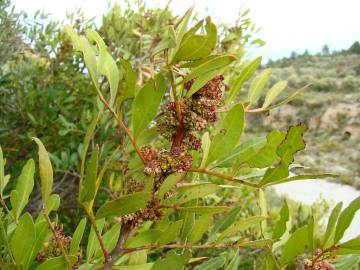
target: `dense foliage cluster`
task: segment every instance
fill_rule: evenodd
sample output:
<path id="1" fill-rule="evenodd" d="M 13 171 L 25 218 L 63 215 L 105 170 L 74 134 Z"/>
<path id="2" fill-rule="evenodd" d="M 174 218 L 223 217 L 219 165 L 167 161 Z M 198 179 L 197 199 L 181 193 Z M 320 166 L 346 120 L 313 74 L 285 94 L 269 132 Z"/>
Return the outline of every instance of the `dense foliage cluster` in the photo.
<path id="1" fill-rule="evenodd" d="M 32 126 L 21 139 L 28 140 L 30 152 L 37 146 L 38 170 L 32 158 L 15 165 L 8 150 L 19 142 L 0 148 L 0 260 L 5 269 L 122 269 L 153 270 L 260 269 L 264 270 L 285 269 L 350 269 L 359 266 L 360 237 L 342 240 L 355 214 L 360 208 L 360 197 L 344 208 L 341 202 L 332 210 L 325 229 L 315 207 L 306 215 L 296 212 L 286 200 L 274 207 L 266 194 L 273 185 L 298 180 L 333 177 L 329 174 L 307 175 L 292 175 L 295 154 L 305 148 L 304 136 L 305 126 L 299 123 L 284 130 L 273 130 L 265 137 L 243 137 L 247 115 L 268 112 L 295 99 L 302 89 L 289 94 L 285 92 L 287 82 L 275 82 L 269 90 L 265 89 L 270 77 L 269 68 L 257 73 L 262 58 L 251 60 L 244 58 L 246 45 L 262 43 L 249 35 L 254 25 L 243 15 L 235 27 L 223 29 L 221 36 L 211 19 L 194 20 L 192 7 L 180 18 L 173 17 L 167 8 L 147 11 L 141 4 L 137 13 L 128 8 L 123 15 L 117 5 L 104 19 L 109 25 L 101 27 L 99 32 L 85 26 L 78 20 L 54 34 L 50 27 L 39 37 L 52 40 L 51 47 L 32 42 L 32 50 L 38 49 L 46 55 L 29 62 L 35 73 L 21 82 L 26 86 L 23 95 L 30 93 L 45 99 L 46 109 L 29 106 L 39 114 L 27 112 L 23 119 L 33 119 Z M 63 204 L 69 198 L 77 201 L 69 204 L 82 215 L 73 230 L 58 214 L 67 211 Z M 21 91 L 17 85 L 6 84 L 2 93 L 19 101 L 26 100 L 13 94 Z M 63 184 L 73 186 L 67 196 L 57 194 L 57 186 Z M 40 207 L 35 210 L 28 207 L 31 201 L 37 201 Z M 14 168 L 21 168 L 18 178 L 14 179 Z M 248 90 L 245 97 L 238 95 L 242 89 Z M 63 169 L 65 178 L 55 179 Z M 21 65 L 17 61 L 11 77 Z M 75 177 L 71 181 L 65 177 L 69 174 Z M 34 98 L 33 103 L 42 103 Z"/>

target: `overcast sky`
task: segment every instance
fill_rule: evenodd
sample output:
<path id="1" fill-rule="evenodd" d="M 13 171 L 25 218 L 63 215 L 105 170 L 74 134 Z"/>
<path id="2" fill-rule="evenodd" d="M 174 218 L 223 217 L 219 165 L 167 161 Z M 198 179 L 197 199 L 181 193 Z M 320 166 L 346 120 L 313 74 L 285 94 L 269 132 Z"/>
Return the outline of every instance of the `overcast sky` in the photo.
<path id="1" fill-rule="evenodd" d="M 281 57 L 290 55 L 291 51 L 303 52 L 307 49 L 311 52 L 319 52 L 324 44 L 328 44 L 331 50 L 337 50 L 347 48 L 356 40 L 360 40 L 360 0 L 173 0 L 171 7 L 173 8 L 175 14 L 181 14 L 194 3 L 197 11 L 201 14 L 210 14 L 216 22 L 220 21 L 230 23 L 235 21 L 241 6 L 250 7 L 250 17 L 262 29 L 259 35 L 267 44 L 255 53 L 261 55 L 267 59 L 271 58 L 275 59 Z M 108 8 L 108 0 L 12 0 L 16 7 L 32 14 L 39 9 L 43 9 L 55 19 L 63 19 L 67 10 L 74 11 L 75 7 L 81 7 L 88 16 L 97 16 L 101 21 L 101 16 Z M 160 5 L 166 1 L 163 0 L 147 0 L 148 6 Z"/>

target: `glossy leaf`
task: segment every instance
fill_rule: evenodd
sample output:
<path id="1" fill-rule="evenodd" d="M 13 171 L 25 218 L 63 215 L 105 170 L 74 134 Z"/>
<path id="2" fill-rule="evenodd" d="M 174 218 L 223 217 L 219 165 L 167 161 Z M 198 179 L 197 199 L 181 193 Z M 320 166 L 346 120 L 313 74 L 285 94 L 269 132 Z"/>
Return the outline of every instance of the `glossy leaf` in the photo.
<path id="1" fill-rule="evenodd" d="M 12 210 L 16 219 L 20 216 L 22 211 L 27 204 L 28 202 L 29 197 L 33 189 L 34 185 L 34 177 L 35 165 L 34 160 L 30 159 L 26 163 L 23 167 L 20 175 L 17 180 L 16 191 L 16 199 L 14 199 L 14 194 L 12 191 L 11 199 L 11 203 L 13 208 Z"/>
<path id="2" fill-rule="evenodd" d="M 117 216 L 121 216 L 135 212 L 140 209 L 145 207 L 150 199 L 150 193 L 145 193 L 139 192 L 141 193 L 136 193 L 128 195 L 123 196 L 115 200 L 107 202 L 101 206 L 98 210 L 96 214 L 96 218 L 99 219 L 104 217 Z"/>
<path id="3" fill-rule="evenodd" d="M 247 64 L 241 71 L 239 75 L 235 80 L 232 85 L 230 89 L 229 95 L 226 103 L 230 103 L 237 96 L 245 82 L 251 78 L 261 63 L 262 57 L 258 57 L 252 61 Z"/>
<path id="4" fill-rule="evenodd" d="M 308 228 L 309 227 L 305 226 L 298 229 L 293 233 L 292 234 L 286 243 L 283 248 L 281 257 L 280 261 L 282 266 L 283 266 L 294 260 L 296 256 L 297 256 L 303 253 L 306 246 L 308 242 Z"/>
<path id="5" fill-rule="evenodd" d="M 143 131 L 150 123 L 156 115 L 161 102 L 166 90 L 166 85 L 164 79 L 161 75 L 157 75 L 155 81 L 151 79 L 148 81 L 135 98 L 133 108 L 132 121 L 134 137 L 138 137 Z"/>
<path id="6" fill-rule="evenodd" d="M 272 237 L 275 240 L 281 238 L 285 232 L 287 227 L 287 224 L 290 218 L 289 208 L 286 201 L 284 201 L 284 203 L 280 211 L 280 217 L 278 221 L 276 223 L 273 230 Z"/>
<path id="7" fill-rule="evenodd" d="M 53 171 L 49 155 L 41 141 L 37 138 L 33 138 L 33 139 L 38 145 L 39 165 L 41 184 L 41 190 L 43 203 L 46 205 L 48 199 L 52 191 L 53 179 Z"/>
<path id="8" fill-rule="evenodd" d="M 208 164 L 223 157 L 228 155 L 238 143 L 242 134 L 244 126 L 244 108 L 242 104 L 238 104 L 231 108 L 231 109 L 225 117 L 222 123 L 220 134 L 216 134 L 211 143 L 209 154 L 207 161 L 207 165 Z"/>
<path id="9" fill-rule="evenodd" d="M 151 269 L 152 270 L 170 270 L 168 269 L 175 270 L 182 270 L 184 265 L 187 263 L 189 258 L 187 253 L 182 255 L 178 255 L 173 251 L 168 251 L 164 259 L 158 259 L 154 264 Z"/>
<path id="10" fill-rule="evenodd" d="M 254 216 L 249 218 L 240 220 L 235 222 L 220 234 L 217 241 L 219 242 L 219 241 L 235 234 L 241 232 L 241 231 L 253 226 L 261 224 L 259 223 L 263 221 L 267 218 L 264 216 Z"/>
<path id="11" fill-rule="evenodd" d="M 326 230 L 323 242 L 323 247 L 326 248 L 327 248 L 334 244 L 334 238 L 336 226 L 337 221 L 341 211 L 343 204 L 342 202 L 339 202 L 333 209 L 331 213 L 328 221 Z"/>
<path id="12" fill-rule="evenodd" d="M 199 265 L 194 268 L 194 270 L 215 270 L 219 269 L 224 266 L 225 262 L 225 258 L 223 257 L 214 257 L 216 258 L 212 258 Z"/>
<path id="13" fill-rule="evenodd" d="M 338 219 L 335 232 L 334 243 L 338 243 L 342 238 L 345 232 L 350 225 L 353 219 L 355 214 L 360 208 L 360 197 L 358 197 L 352 201 L 349 205 L 349 206 L 344 209 L 340 215 Z"/>
<path id="14" fill-rule="evenodd" d="M 36 270 L 62 270 L 67 269 L 67 266 L 65 261 L 63 257 L 61 255 L 60 257 L 56 257 L 50 258 L 48 259 L 36 268 Z M 74 263 L 77 261 L 77 257 L 73 255 L 71 255 L 69 256 L 68 257 L 70 261 L 70 262 Z"/>
<path id="15" fill-rule="evenodd" d="M 83 218 L 79 223 L 73 235 L 70 247 L 69 255 L 76 255 L 76 253 L 78 249 L 82 239 L 86 225 L 86 218 Z"/>
<path id="16" fill-rule="evenodd" d="M 276 98 L 287 86 L 287 81 L 280 81 L 273 85 L 272 87 L 268 92 L 266 95 L 265 100 L 263 104 L 262 108 L 268 108 L 271 104 Z"/>
<path id="17" fill-rule="evenodd" d="M 11 239 L 11 249 L 14 259 L 18 265 L 25 265 L 29 257 L 31 256 L 33 244 L 36 240 L 36 232 L 34 223 L 30 214 L 26 212 L 20 219 L 15 231 Z"/>
<path id="18" fill-rule="evenodd" d="M 255 105 L 259 99 L 265 87 L 268 82 L 271 73 L 271 69 L 266 69 L 262 71 L 261 74 L 254 78 L 252 82 L 251 83 L 250 88 L 248 93 L 248 97 L 250 105 Z"/>

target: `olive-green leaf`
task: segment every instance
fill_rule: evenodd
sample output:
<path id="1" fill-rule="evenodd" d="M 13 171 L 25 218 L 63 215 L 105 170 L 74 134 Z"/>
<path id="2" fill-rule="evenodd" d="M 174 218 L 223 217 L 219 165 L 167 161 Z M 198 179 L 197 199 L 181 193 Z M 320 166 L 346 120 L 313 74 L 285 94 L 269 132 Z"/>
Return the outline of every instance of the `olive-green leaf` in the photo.
<path id="1" fill-rule="evenodd" d="M 84 201 L 89 201 L 93 199 L 95 195 L 98 166 L 99 151 L 99 147 L 97 144 L 96 146 L 93 150 L 90 158 L 86 167 L 85 177 L 81 191 L 81 200 Z"/>
<path id="2" fill-rule="evenodd" d="M 41 141 L 37 138 L 33 138 L 33 140 L 37 143 L 39 150 L 38 149 L 39 161 L 40 176 L 41 182 L 41 190 L 43 203 L 46 205 L 48 199 L 52 191 L 53 181 L 53 171 L 49 155 Z"/>
<path id="3" fill-rule="evenodd" d="M 163 233 L 163 231 L 154 229 L 150 229 L 148 230 L 139 232 L 138 234 L 128 239 L 126 243 L 125 242 L 125 247 L 129 248 L 133 248 L 140 247 L 146 245 L 152 244 L 157 242 Z"/>
<path id="4" fill-rule="evenodd" d="M 167 244 L 172 242 L 176 242 L 181 230 L 183 224 L 183 220 L 179 220 L 169 224 L 168 228 L 162 233 L 158 241 L 158 244 L 161 245 Z"/>
<path id="5" fill-rule="evenodd" d="M 206 183 L 202 184 L 197 184 L 193 185 L 185 186 L 180 189 L 177 190 L 180 194 L 180 195 L 177 199 L 170 198 L 164 202 L 168 205 L 171 204 L 176 204 L 180 205 L 195 199 L 202 198 L 210 194 L 214 193 L 219 189 L 218 185 L 209 183 Z"/>
<path id="6" fill-rule="evenodd" d="M 296 230 L 290 237 L 284 246 L 282 251 L 282 255 L 280 259 L 280 262 L 282 266 L 284 266 L 290 262 L 293 261 L 296 256 L 303 253 L 306 246 L 308 242 L 308 228 L 309 227 L 305 226 Z"/>
<path id="7" fill-rule="evenodd" d="M 223 257 L 214 257 L 216 258 L 212 258 L 199 265 L 194 268 L 194 270 L 215 270 L 219 269 L 224 266 L 225 262 L 225 258 Z"/>
<path id="8" fill-rule="evenodd" d="M 235 254 L 232 259 L 228 265 L 225 270 L 238 270 L 240 262 L 239 250 L 238 248 Z"/>
<path id="9" fill-rule="evenodd" d="M 360 250 L 360 234 L 359 236 L 355 238 L 345 242 L 338 245 L 341 248 L 352 249 L 356 250 Z"/>
<path id="10" fill-rule="evenodd" d="M 15 201 L 11 195 L 11 201 L 13 209 L 12 210 L 16 219 L 20 216 L 22 211 L 27 204 L 28 202 L 29 197 L 33 189 L 34 185 L 34 178 L 35 164 L 33 159 L 29 159 L 26 163 L 22 169 L 20 176 L 18 178 L 16 188 L 16 199 Z"/>
<path id="11" fill-rule="evenodd" d="M 5 177 L 4 168 L 5 164 L 4 161 L 3 154 L 1 146 L 0 147 L 0 195 L 2 198 L 3 192 L 3 190 L 5 186 Z"/>
<path id="12" fill-rule="evenodd" d="M 344 209 L 340 215 L 339 218 L 337 222 L 334 240 L 334 243 L 338 243 L 342 238 L 343 237 L 345 232 L 350 225 L 353 219 L 355 214 L 360 208 L 360 196 L 359 196 L 350 203 L 349 206 Z"/>
<path id="13" fill-rule="evenodd" d="M 92 258 L 99 243 L 98 244 L 98 239 L 96 235 L 96 233 L 93 227 L 91 227 L 90 234 L 89 234 L 87 246 L 86 251 L 86 256 L 87 262 L 89 262 L 91 258 Z M 105 218 L 103 218 L 96 221 L 96 225 L 99 232 L 101 234 L 104 227 L 105 222 Z"/>
<path id="14" fill-rule="evenodd" d="M 357 267 L 360 260 L 360 256 L 358 255 L 352 255 L 354 256 L 346 257 L 342 257 L 341 260 L 335 262 L 334 265 L 336 270 L 345 270 L 356 269 L 356 265 Z"/>
<path id="15" fill-rule="evenodd" d="M 216 233 L 221 232 L 228 228 L 237 218 L 240 212 L 241 208 L 240 206 L 236 206 L 238 207 L 234 207 L 231 211 L 227 213 L 216 221 L 210 233 L 209 239 L 208 241 L 210 242 L 215 238 L 216 234 Z"/>
<path id="16" fill-rule="evenodd" d="M 218 70 L 223 68 L 223 67 L 227 66 L 237 59 L 236 58 L 236 57 L 232 55 L 221 55 L 214 57 L 203 63 L 195 68 L 183 79 L 182 83 L 184 83 L 190 80 L 198 77 L 204 74 L 214 70 Z"/>
<path id="17" fill-rule="evenodd" d="M 333 209 L 330 215 L 327 225 L 326 231 L 324 236 L 323 245 L 324 248 L 327 248 L 334 244 L 334 238 L 336 226 L 336 223 L 340 214 L 343 204 L 342 202 L 339 202 Z"/>
<path id="18" fill-rule="evenodd" d="M 259 99 L 265 87 L 268 82 L 271 73 L 271 69 L 266 69 L 262 71 L 261 74 L 254 78 L 252 82 L 251 83 L 250 88 L 248 93 L 248 97 L 250 105 L 255 105 Z"/>
<path id="19" fill-rule="evenodd" d="M 189 257 L 188 252 L 184 252 L 184 254 L 182 255 L 177 255 L 175 251 L 168 251 L 164 259 L 158 259 L 154 264 L 151 269 L 152 270 L 170 270 L 168 269 L 175 270 L 182 270 L 184 266 L 188 261 Z"/>
<path id="20" fill-rule="evenodd" d="M 124 77 L 126 84 L 126 88 L 123 94 L 125 99 L 132 98 L 136 97 L 135 96 L 136 82 L 136 74 L 132 67 L 130 63 L 124 59 L 122 59 L 121 62 L 121 64 L 125 71 Z"/>
<path id="21" fill-rule="evenodd" d="M 145 207 L 150 199 L 150 194 L 148 193 L 139 192 L 139 193 L 130 194 L 130 195 L 123 196 L 115 200 L 107 202 L 100 207 L 96 214 L 96 218 L 99 219 L 104 217 L 117 216 L 121 216 L 135 212 L 140 209 Z"/>
<path id="22" fill-rule="evenodd" d="M 36 239 L 36 232 L 34 223 L 30 213 L 26 213 L 20 218 L 19 222 L 11 239 L 11 250 L 15 260 L 18 265 L 24 265 L 32 254 L 31 253 L 33 245 Z"/>
<path id="23" fill-rule="evenodd" d="M 201 240 L 205 232 L 207 232 L 211 224 L 211 215 L 210 215 L 207 214 L 203 215 L 196 220 L 189 236 L 188 241 L 191 244 L 193 244 Z"/>
<path id="24" fill-rule="evenodd" d="M 192 207 L 178 207 L 177 210 L 184 212 L 194 213 L 203 214 L 215 214 L 225 212 L 230 210 L 230 208 L 226 206 L 194 206 Z"/>
<path id="25" fill-rule="evenodd" d="M 157 196 L 158 198 L 162 199 L 167 192 L 177 183 L 183 178 L 183 174 L 179 175 L 180 174 L 172 174 L 168 176 L 161 185 L 158 191 Z"/>
<path id="26" fill-rule="evenodd" d="M 280 211 L 280 217 L 278 221 L 276 223 L 273 230 L 272 238 L 275 240 L 281 238 L 284 233 L 285 233 L 287 225 L 288 220 L 289 222 L 290 217 L 288 205 L 286 201 L 284 201 L 283 205 Z"/>
<path id="27" fill-rule="evenodd" d="M 280 81 L 273 85 L 272 87 L 268 92 L 266 95 L 265 100 L 263 104 L 262 108 L 268 108 L 275 99 L 287 86 L 288 82 L 286 81 Z"/>
<path id="28" fill-rule="evenodd" d="M 231 87 L 229 93 L 226 103 L 228 104 L 229 103 L 237 96 L 245 82 L 251 78 L 261 63 L 262 57 L 258 57 L 252 61 L 247 64 L 241 71 L 238 77 L 236 78 Z"/>
<path id="29" fill-rule="evenodd" d="M 147 82 L 137 95 L 134 100 L 132 120 L 133 132 L 134 136 L 138 137 L 154 118 L 156 115 L 161 102 L 166 90 L 166 85 L 163 76 L 159 74 L 156 76 L 155 81 L 151 79 Z"/>
<path id="30" fill-rule="evenodd" d="M 112 269 L 119 270 L 151 270 L 154 264 L 155 263 L 146 263 L 144 264 L 136 265 L 124 266 L 120 265 L 122 266 L 113 266 Z"/>
<path id="31" fill-rule="evenodd" d="M 62 270 L 67 269 L 67 266 L 66 262 L 62 256 L 58 257 L 55 257 L 48 259 L 36 268 L 36 270 Z M 68 256 L 70 262 L 75 263 L 77 260 L 77 256 L 72 255 Z"/>
<path id="32" fill-rule="evenodd" d="M 263 216 L 267 216 L 267 204 L 265 195 L 263 190 L 261 189 L 259 189 L 259 199 L 260 215 Z M 264 235 L 265 233 L 267 228 L 267 224 L 266 220 L 263 220 L 261 223 L 261 228 Z"/>
<path id="33" fill-rule="evenodd" d="M 238 143 L 242 134 L 244 126 L 244 108 L 242 104 L 237 104 L 231 108 L 231 109 L 225 117 L 222 122 L 222 128 L 219 134 L 216 134 L 211 143 L 207 163 L 208 164 L 223 157 L 228 155 Z"/>
<path id="34" fill-rule="evenodd" d="M 86 224 L 86 218 L 83 218 L 78 225 L 73 235 L 70 247 L 69 255 L 76 255 L 76 253 L 79 247 L 80 243 L 82 239 Z"/>
<path id="35" fill-rule="evenodd" d="M 240 221 L 235 222 L 220 234 L 217 240 L 218 241 L 219 241 L 233 235 L 234 234 L 246 229 L 252 226 L 261 224 L 259 223 L 263 221 L 267 218 L 264 216 L 254 216 L 246 219 L 238 220 Z"/>
<path id="36" fill-rule="evenodd" d="M 210 80 L 219 75 L 223 74 L 225 69 L 224 68 L 222 69 L 218 69 L 212 70 L 201 75 L 196 79 L 189 90 L 186 94 L 186 98 L 188 98 L 198 91 L 201 88 Z"/>
<path id="37" fill-rule="evenodd" d="M 191 61 L 206 57 L 213 51 L 216 45 L 217 41 L 217 30 L 215 25 L 211 21 L 210 17 L 207 17 L 206 20 L 207 23 L 205 28 L 206 30 L 206 35 L 202 35 L 194 34 L 202 22 L 198 23 L 198 25 L 188 31 L 184 36 L 181 41 L 180 46 L 176 53 L 172 62 L 174 63 L 177 61 Z"/>

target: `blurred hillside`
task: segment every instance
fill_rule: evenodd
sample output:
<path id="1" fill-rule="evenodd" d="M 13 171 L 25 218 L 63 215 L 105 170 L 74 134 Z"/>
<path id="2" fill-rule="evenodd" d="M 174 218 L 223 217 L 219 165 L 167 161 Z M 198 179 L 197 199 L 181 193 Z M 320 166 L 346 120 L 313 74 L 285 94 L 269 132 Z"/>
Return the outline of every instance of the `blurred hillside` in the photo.
<path id="1" fill-rule="evenodd" d="M 329 171 L 340 175 L 340 180 L 360 188 L 360 65 L 360 42 L 355 42 L 349 49 L 338 52 L 329 53 L 329 48 L 325 45 L 321 53 L 313 56 L 306 52 L 300 56 L 293 52 L 291 57 L 269 62 L 265 67 L 272 69 L 271 85 L 280 80 L 288 80 L 290 89 L 296 90 L 310 83 L 311 85 L 303 94 L 291 103 L 273 111 L 268 116 L 258 116 L 252 120 L 264 122 L 268 128 L 284 128 L 290 124 L 296 124 L 300 122 L 307 124 L 309 130 L 306 135 L 306 140 L 309 147 L 298 162 L 312 168 L 312 171 Z"/>

